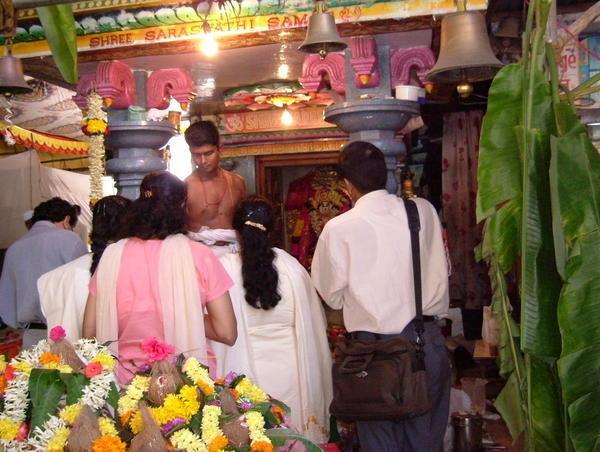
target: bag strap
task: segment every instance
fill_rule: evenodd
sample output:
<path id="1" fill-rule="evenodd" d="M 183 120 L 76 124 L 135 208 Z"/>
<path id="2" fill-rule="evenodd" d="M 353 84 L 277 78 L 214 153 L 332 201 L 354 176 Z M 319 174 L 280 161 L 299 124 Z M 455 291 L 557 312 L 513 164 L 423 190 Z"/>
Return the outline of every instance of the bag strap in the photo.
<path id="1" fill-rule="evenodd" d="M 410 199 L 404 198 L 404 204 L 406 209 L 411 239 L 411 245 L 413 269 L 415 304 L 416 309 L 415 324 L 415 329 L 417 337 L 416 344 L 418 350 L 422 350 L 425 344 L 424 339 L 424 325 L 422 307 L 422 287 L 421 274 L 420 251 L 419 235 L 420 227 L 420 220 L 417 205 Z"/>

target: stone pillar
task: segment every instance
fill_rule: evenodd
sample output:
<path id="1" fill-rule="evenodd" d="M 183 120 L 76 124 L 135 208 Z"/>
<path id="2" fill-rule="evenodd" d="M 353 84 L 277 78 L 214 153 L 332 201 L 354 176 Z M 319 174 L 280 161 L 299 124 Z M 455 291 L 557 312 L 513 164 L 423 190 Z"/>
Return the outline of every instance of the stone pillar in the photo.
<path id="1" fill-rule="evenodd" d="M 106 138 L 106 147 L 113 150 L 113 158 L 107 161 L 106 168 L 108 173 L 114 175 L 119 194 L 133 200 L 139 196 L 139 187 L 144 176 L 149 172 L 165 170 L 166 165 L 158 150 L 163 147 L 176 132 L 174 126 L 167 122 L 127 121 L 113 121 L 110 125 L 110 133 Z"/>

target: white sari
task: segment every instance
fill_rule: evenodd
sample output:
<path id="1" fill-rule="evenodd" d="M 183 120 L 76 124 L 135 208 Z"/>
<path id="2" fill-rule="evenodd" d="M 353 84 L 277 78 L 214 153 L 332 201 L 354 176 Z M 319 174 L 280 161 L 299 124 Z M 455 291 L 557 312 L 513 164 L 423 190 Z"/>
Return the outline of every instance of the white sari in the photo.
<path id="1" fill-rule="evenodd" d="M 238 338 L 233 348 L 214 342 L 210 343 L 217 357 L 217 375 L 225 375 L 231 371 L 245 374 L 272 396 L 290 406 L 292 424 L 304 435 L 316 443 L 324 443 L 328 440 L 329 420 L 329 405 L 332 399 L 331 356 L 326 337 L 326 321 L 322 305 L 306 271 L 294 258 L 282 250 L 275 248 L 276 258 L 274 263 L 279 275 L 279 291 L 282 298 L 275 308 L 267 310 L 253 308 L 245 301 L 240 256 L 236 253 L 226 254 L 219 259 L 235 283 L 230 293 L 237 320 Z"/>

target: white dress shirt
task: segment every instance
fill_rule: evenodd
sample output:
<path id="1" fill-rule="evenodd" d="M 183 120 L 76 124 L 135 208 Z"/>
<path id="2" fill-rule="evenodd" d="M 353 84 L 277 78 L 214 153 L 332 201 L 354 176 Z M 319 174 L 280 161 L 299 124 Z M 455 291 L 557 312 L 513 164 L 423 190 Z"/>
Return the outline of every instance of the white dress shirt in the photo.
<path id="1" fill-rule="evenodd" d="M 413 272 L 410 235 L 406 211 L 402 199 L 383 190 L 378 190 L 362 195 L 351 210 L 329 221 L 320 236 L 312 262 L 312 281 L 327 304 L 334 309 L 342 309 L 346 330 L 351 331 L 366 331 L 385 334 L 400 333 L 415 316 Z M 414 198 L 420 217 L 420 239 L 423 315 L 446 315 L 449 306 L 448 287 L 448 270 L 440 222 L 436 212 L 432 205 L 424 199 Z"/>

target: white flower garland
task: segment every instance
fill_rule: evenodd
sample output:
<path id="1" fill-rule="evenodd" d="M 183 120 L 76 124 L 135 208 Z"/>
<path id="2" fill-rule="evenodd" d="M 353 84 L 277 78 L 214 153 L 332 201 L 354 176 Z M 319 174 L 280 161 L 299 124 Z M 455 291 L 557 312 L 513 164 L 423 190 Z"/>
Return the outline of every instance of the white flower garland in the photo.
<path id="1" fill-rule="evenodd" d="M 103 366 L 102 372 L 90 379 L 90 383 L 83 389 L 83 394 L 80 403 L 89 405 L 94 410 L 99 410 L 106 402 L 110 389 L 110 384 L 114 381 L 114 377 L 112 371 L 107 369 Z M 94 358 L 101 353 L 109 353 L 108 348 L 100 344 L 96 340 L 88 339 L 79 339 L 74 346 L 75 350 L 88 362 L 94 361 Z"/>
<path id="2" fill-rule="evenodd" d="M 92 204 L 101 199 L 103 195 L 102 184 L 102 178 L 105 174 L 104 161 L 105 155 L 104 138 L 104 134 L 100 133 L 91 133 L 89 141 L 89 161 L 90 183 L 90 200 Z M 107 114 L 102 108 L 103 104 L 103 100 L 95 91 L 87 96 L 87 114 L 86 121 L 97 119 L 107 122 Z"/>
<path id="3" fill-rule="evenodd" d="M 29 404 L 28 392 L 30 373 L 32 369 L 41 367 L 40 358 L 44 352 L 50 352 L 50 346 L 47 340 L 42 340 L 31 349 L 23 351 L 11 361 L 10 365 L 15 369 L 15 378 L 9 382 L 4 397 L 5 403 L 4 412 L 0 419 L 6 419 L 18 425 L 25 421 L 27 409 Z M 36 427 L 27 440 L 20 442 L 1 440 L 0 443 L 8 450 L 24 450 L 26 445 L 34 450 L 47 450 L 50 442 L 59 431 L 67 427 L 66 422 L 57 415 L 53 415 L 41 426 Z M 91 378 L 89 384 L 83 388 L 82 395 L 77 404 L 88 404 L 92 410 L 98 410 L 104 406 L 110 390 L 110 385 L 114 378 L 111 370 L 102 365 L 102 372 Z M 80 339 L 74 345 L 76 352 L 87 362 L 92 362 L 99 354 L 109 354 L 108 348 L 90 339 Z"/>

